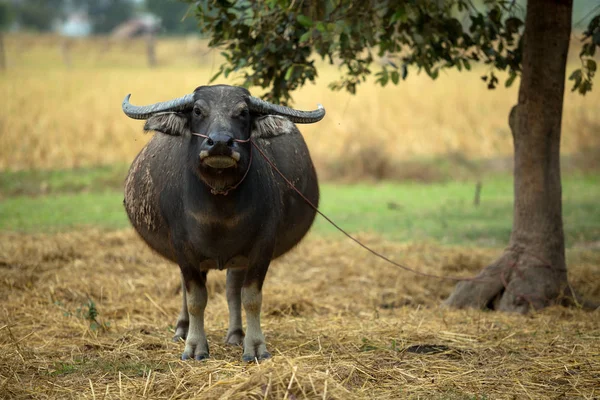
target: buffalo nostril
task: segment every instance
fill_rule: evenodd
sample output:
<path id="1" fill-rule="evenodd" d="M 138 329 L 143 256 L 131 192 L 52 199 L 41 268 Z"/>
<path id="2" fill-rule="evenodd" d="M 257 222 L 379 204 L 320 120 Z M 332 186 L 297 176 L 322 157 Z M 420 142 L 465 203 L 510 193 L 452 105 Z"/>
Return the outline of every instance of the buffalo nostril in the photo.
<path id="1" fill-rule="evenodd" d="M 233 139 L 229 139 L 227 142 L 227 146 L 229 147 L 233 147 L 234 143 L 234 140 Z"/>
<path id="2" fill-rule="evenodd" d="M 214 141 L 210 138 L 207 139 L 207 144 L 210 146 L 214 145 Z"/>

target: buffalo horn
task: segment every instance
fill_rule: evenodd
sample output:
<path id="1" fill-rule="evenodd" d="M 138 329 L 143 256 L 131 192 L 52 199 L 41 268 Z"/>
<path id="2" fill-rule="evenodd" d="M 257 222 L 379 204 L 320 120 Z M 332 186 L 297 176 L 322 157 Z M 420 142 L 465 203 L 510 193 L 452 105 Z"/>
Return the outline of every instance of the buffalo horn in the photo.
<path id="1" fill-rule="evenodd" d="M 144 106 L 135 106 L 129 103 L 130 93 L 125 98 L 122 104 L 122 111 L 129 117 L 135 119 L 147 119 L 153 114 L 161 112 L 175 112 L 190 109 L 194 103 L 194 95 L 190 94 L 171 100 Z"/>
<path id="2" fill-rule="evenodd" d="M 321 104 L 318 104 L 318 109 L 311 111 L 302 111 L 284 106 L 273 104 L 258 98 L 251 96 L 249 98 L 249 107 L 252 112 L 264 115 L 278 115 L 283 116 L 295 123 L 301 123 L 305 124 L 318 122 L 325 116 L 325 110 Z M 129 101 L 131 94 L 127 95 L 122 104 L 122 111 L 129 117 L 135 119 L 148 119 L 151 115 L 161 112 L 174 112 L 183 111 L 191 108 L 194 103 L 194 94 L 192 93 L 175 99 L 144 106 L 134 106 Z"/>
<path id="3" fill-rule="evenodd" d="M 295 123 L 301 123 L 305 124 L 318 122 L 325 116 L 325 110 L 321 104 L 318 104 L 318 109 L 311 111 L 300 111 L 287 107 L 270 103 L 258 98 L 251 96 L 249 99 L 249 104 L 250 110 L 256 113 L 267 115 L 278 115 L 286 117 L 291 121 Z"/>

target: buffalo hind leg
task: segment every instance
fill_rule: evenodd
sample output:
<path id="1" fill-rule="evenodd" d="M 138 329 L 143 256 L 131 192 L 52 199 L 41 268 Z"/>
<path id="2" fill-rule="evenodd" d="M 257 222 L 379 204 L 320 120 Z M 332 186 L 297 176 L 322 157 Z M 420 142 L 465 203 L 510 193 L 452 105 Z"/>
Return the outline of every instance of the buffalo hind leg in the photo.
<path id="1" fill-rule="evenodd" d="M 242 324 L 241 305 L 241 292 L 246 273 L 245 269 L 227 269 L 226 290 L 226 294 L 229 312 L 229 328 L 225 340 L 226 344 L 235 345 L 240 345 L 243 343 L 244 335 Z"/>
<path id="2" fill-rule="evenodd" d="M 206 276 L 206 272 L 195 273 L 191 279 L 185 278 L 187 309 L 189 316 L 189 328 L 186 340 L 185 347 L 182 357 L 183 360 L 191 359 L 202 360 L 208 358 L 209 354 L 208 345 L 204 328 L 204 314 L 207 302 Z"/>
<path id="3" fill-rule="evenodd" d="M 189 317 L 187 305 L 187 300 L 185 283 L 184 278 L 182 273 L 181 277 L 182 293 L 182 307 L 176 323 L 176 330 L 173 339 L 174 342 L 178 342 L 180 340 L 185 340 L 187 336 L 189 325 Z"/>
<path id="4" fill-rule="evenodd" d="M 241 293 L 241 298 L 242 304 L 246 313 L 247 325 L 246 333 L 243 344 L 243 353 L 242 360 L 245 362 L 251 362 L 255 360 L 262 360 L 270 358 L 271 354 L 267 351 L 265 338 L 261 328 L 260 318 L 262 302 L 262 288 L 270 260 L 265 262 L 256 264 L 251 263 L 247 271 Z"/>

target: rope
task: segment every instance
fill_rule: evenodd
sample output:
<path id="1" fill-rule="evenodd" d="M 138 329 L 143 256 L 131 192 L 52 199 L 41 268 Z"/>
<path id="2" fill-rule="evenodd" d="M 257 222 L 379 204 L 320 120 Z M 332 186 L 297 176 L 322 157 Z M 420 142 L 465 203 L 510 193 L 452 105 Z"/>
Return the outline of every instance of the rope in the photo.
<path id="1" fill-rule="evenodd" d="M 418 271 L 396 262 L 390 259 L 384 255 L 374 250 L 361 242 L 338 225 L 331 219 L 323 213 L 305 196 L 297 189 L 291 181 L 287 179 L 281 171 L 277 167 L 258 146 L 254 141 L 250 140 L 251 143 L 258 151 L 267 162 L 288 185 L 315 211 L 339 231 L 361 247 L 377 257 L 401 269 L 421 276 L 456 281 L 474 281 L 490 283 L 494 281 L 485 280 L 475 277 L 468 278 L 448 276 L 442 276 Z"/>

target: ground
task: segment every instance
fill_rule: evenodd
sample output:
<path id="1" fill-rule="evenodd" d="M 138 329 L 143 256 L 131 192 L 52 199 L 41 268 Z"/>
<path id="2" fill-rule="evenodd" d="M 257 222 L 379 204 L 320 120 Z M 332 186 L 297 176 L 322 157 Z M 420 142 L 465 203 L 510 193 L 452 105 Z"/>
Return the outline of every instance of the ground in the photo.
<path id="1" fill-rule="evenodd" d="M 599 394 L 597 383 L 600 379 L 600 315 L 573 308 L 552 308 L 526 316 L 470 310 L 449 310 L 438 306 L 451 290 L 454 282 L 420 278 L 380 262 L 347 240 L 313 236 L 271 266 L 264 290 L 263 326 L 273 358 L 258 365 L 241 363 L 241 348 L 223 345 L 227 319 L 223 272 L 210 272 L 207 328 L 211 357 L 207 362 L 179 361 L 184 344 L 170 341 L 180 301 L 178 268 L 152 253 L 130 229 L 115 231 L 89 230 L 52 234 L 0 233 L 0 294 L 3 321 L 0 325 L 0 383 L 2 398 L 237 398 L 340 399 L 359 398 L 436 398 L 459 399 L 484 398 L 596 398 Z M 447 247 L 431 244 L 397 244 L 372 235 L 360 235 L 362 240 L 405 264 L 433 273 L 470 276 L 496 256 L 497 249 Z M 597 270 L 600 255 L 597 251 L 579 249 L 569 252 L 571 281 L 588 297 L 600 298 Z"/>

